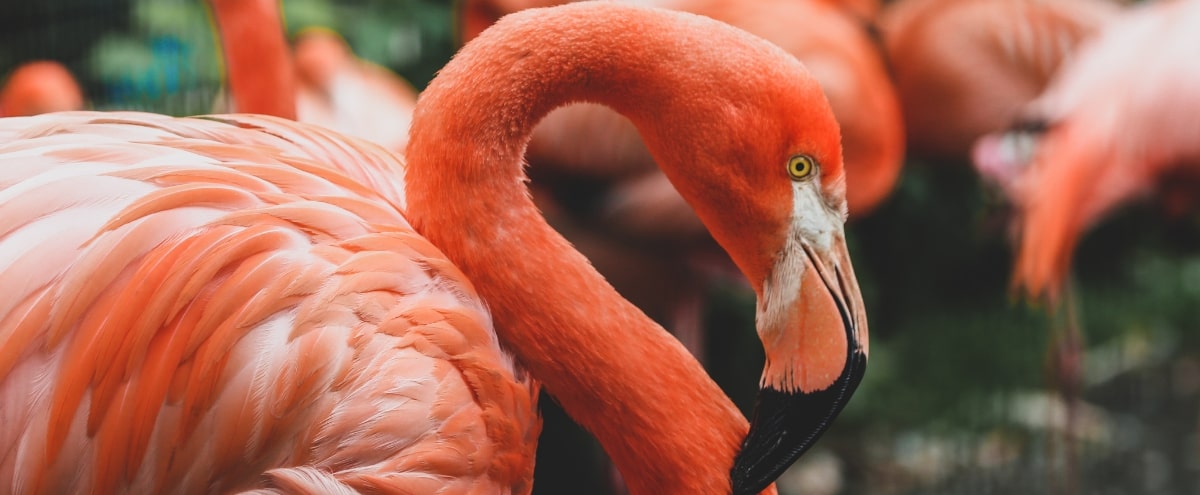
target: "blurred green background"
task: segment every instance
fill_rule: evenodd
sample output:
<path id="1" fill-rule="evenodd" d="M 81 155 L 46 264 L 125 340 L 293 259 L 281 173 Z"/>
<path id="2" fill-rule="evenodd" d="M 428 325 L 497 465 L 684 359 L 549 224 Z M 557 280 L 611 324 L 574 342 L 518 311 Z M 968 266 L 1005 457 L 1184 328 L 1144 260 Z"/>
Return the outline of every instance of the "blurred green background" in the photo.
<path id="1" fill-rule="evenodd" d="M 844 413 L 817 447 L 780 481 L 784 494 L 1200 494 L 1200 409 L 1200 221 L 1196 215 L 1168 219 L 1154 206 L 1129 207 L 1092 230 L 1078 249 L 1073 278 L 1078 328 L 1082 335 L 1079 379 L 1063 378 L 1062 363 L 1073 356 L 1055 344 L 1071 320 L 1062 308 L 1054 315 L 1013 298 L 1007 283 L 1011 260 L 1004 205 L 979 182 L 966 164 L 909 162 L 896 192 L 877 213 L 848 227 L 851 251 L 869 314 L 871 353 L 866 379 Z M 198 0 L 46 0 L 0 4 L 0 75 L 26 60 L 45 58 L 63 61 L 80 79 L 94 109 L 135 109 L 178 115 L 210 112 L 220 87 L 220 65 L 207 12 Z M 420 89 L 454 51 L 453 4 L 444 0 L 285 0 L 288 31 L 321 24 L 342 33 L 360 56 L 395 70 Z M 709 371 L 746 412 L 751 408 L 763 354 L 753 331 L 753 297 L 731 287 L 714 289 L 708 300 Z M 609 477 L 596 445 L 545 399 L 546 422 L 535 493 L 610 494 Z M 1062 393 L 1080 382 L 1082 401 L 1069 409 Z"/>

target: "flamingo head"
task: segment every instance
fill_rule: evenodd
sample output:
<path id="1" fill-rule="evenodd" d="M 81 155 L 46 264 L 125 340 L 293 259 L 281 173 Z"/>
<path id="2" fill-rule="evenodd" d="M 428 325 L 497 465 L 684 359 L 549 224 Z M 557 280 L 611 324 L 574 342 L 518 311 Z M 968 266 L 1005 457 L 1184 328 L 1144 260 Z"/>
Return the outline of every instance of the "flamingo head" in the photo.
<path id="1" fill-rule="evenodd" d="M 736 460 L 732 473 L 734 493 L 757 493 L 778 476 L 814 443 L 845 405 L 864 374 L 868 347 L 865 311 L 848 252 L 843 227 L 846 212 L 840 176 L 831 183 L 820 174 L 836 172 L 835 165 L 821 169 L 821 161 L 805 153 L 795 153 L 782 163 L 792 182 L 791 215 L 785 223 L 783 240 L 758 286 L 759 294 L 756 315 L 757 330 L 766 352 L 766 361 L 749 433 Z"/>
<path id="2" fill-rule="evenodd" d="M 1029 118 L 1019 120 L 1007 130 L 982 136 L 972 147 L 971 156 L 974 167 L 984 181 L 1000 190 L 1008 202 L 1015 205 L 1020 203 L 1022 195 L 1028 175 L 1024 173 L 1030 166 L 1039 143 L 1046 131 L 1048 124 L 1043 118 Z"/>
<path id="3" fill-rule="evenodd" d="M 0 116 L 23 116 L 60 111 L 82 110 L 84 106 L 83 95 L 77 82 L 66 67 L 54 61 L 35 61 L 24 64 L 11 74 L 0 93 Z"/>
<path id="4" fill-rule="evenodd" d="M 760 79 L 743 85 L 725 85 L 703 95 L 674 95 L 640 106 L 663 115 L 689 115 L 692 121 L 642 133 L 647 144 L 669 178 L 757 292 L 756 328 L 765 349 L 766 363 L 750 428 L 731 473 L 735 494 L 759 493 L 813 445 L 848 401 L 863 376 L 868 349 L 866 316 L 843 233 L 847 211 L 840 129 L 820 86 L 795 59 L 781 52 L 768 69 L 713 76 L 704 71 L 725 70 L 704 65 L 693 70 L 699 80 Z M 694 124 L 698 114 L 720 125 Z M 729 56 L 730 66 L 737 70 L 741 61 Z"/>
<path id="5" fill-rule="evenodd" d="M 1087 227 L 1118 205 L 1146 192 L 1154 185 L 1152 168 L 1138 165 L 1146 163 L 1144 150 L 1128 149 L 1111 140 L 1096 139 L 1089 119 L 1021 122 L 1002 134 L 984 136 L 974 145 L 973 158 L 977 171 L 1000 187 L 1017 212 L 1014 221 L 1018 250 L 1012 285 L 1034 298 L 1044 298 L 1054 305 L 1061 294 L 1074 247 Z"/>

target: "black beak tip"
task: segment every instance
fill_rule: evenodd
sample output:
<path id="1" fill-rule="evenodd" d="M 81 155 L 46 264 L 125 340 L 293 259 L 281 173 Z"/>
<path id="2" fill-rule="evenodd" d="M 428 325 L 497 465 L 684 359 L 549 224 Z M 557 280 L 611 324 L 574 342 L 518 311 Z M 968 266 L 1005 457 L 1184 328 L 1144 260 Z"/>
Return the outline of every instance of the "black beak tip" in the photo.
<path id="1" fill-rule="evenodd" d="M 809 393 L 797 392 L 783 392 L 769 388 L 760 389 L 748 434 L 735 460 L 731 475 L 732 495 L 756 495 L 773 482 L 820 438 L 843 408 L 861 380 L 865 371 L 866 357 L 859 351 L 851 352 L 844 371 L 837 381 L 829 388 Z"/>

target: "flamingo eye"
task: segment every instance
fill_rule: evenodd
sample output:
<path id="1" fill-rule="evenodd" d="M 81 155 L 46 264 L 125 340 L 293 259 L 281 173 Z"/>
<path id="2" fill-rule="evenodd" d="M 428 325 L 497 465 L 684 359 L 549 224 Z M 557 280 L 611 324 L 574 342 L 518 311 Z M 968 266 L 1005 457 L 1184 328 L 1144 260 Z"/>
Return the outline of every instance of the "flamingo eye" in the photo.
<path id="1" fill-rule="evenodd" d="M 817 167 L 816 161 L 811 156 L 801 154 L 792 156 L 788 162 L 788 170 L 789 174 L 793 180 L 803 180 L 811 176 Z"/>

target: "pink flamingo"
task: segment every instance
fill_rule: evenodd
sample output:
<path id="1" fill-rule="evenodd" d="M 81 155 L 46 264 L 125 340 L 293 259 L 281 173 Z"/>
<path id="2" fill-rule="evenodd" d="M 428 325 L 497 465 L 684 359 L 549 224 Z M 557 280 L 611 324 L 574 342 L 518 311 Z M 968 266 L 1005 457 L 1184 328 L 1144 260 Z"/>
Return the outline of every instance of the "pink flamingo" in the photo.
<path id="1" fill-rule="evenodd" d="M 0 491 L 24 493 L 102 492 L 407 493 L 529 493 L 538 422 L 533 409 L 538 382 L 599 439 L 620 467 L 635 494 L 757 493 L 827 429 L 860 380 L 868 353 L 865 315 L 842 234 L 845 205 L 838 128 L 818 86 L 796 60 L 759 38 L 699 16 L 599 2 L 511 15 L 461 51 L 426 90 L 415 114 L 406 163 L 383 148 L 320 128 L 266 116 L 230 115 L 185 120 L 147 114 L 66 113 L 0 121 L 0 264 L 0 418 Z M 640 125 L 649 147 L 760 295 L 757 327 L 768 357 L 751 426 L 682 346 L 614 291 L 539 215 L 523 186 L 522 153 L 536 121 L 553 107 L 579 98 L 609 104 Z M 703 122 L 695 117 L 733 106 L 750 110 Z M 376 189 L 390 182 L 405 193 Z M 480 78 L 504 84 L 471 84 Z"/>

